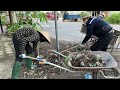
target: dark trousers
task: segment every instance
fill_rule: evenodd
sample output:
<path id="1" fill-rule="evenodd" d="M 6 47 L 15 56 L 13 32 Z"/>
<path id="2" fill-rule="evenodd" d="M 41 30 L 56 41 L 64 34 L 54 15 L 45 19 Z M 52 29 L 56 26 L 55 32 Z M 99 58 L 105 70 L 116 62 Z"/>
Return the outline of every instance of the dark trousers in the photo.
<path id="1" fill-rule="evenodd" d="M 106 51 L 111 40 L 112 40 L 113 36 L 113 32 L 106 34 L 105 36 L 101 37 L 90 47 L 91 51 Z"/>
<path id="2" fill-rule="evenodd" d="M 23 59 L 19 57 L 20 53 L 20 40 L 19 42 L 13 34 L 13 38 L 12 38 L 14 46 L 15 51 L 16 61 L 20 61 L 20 63 Z M 33 49 L 29 44 L 28 42 L 25 47 L 26 53 L 27 54 L 32 54 L 33 50 Z"/>

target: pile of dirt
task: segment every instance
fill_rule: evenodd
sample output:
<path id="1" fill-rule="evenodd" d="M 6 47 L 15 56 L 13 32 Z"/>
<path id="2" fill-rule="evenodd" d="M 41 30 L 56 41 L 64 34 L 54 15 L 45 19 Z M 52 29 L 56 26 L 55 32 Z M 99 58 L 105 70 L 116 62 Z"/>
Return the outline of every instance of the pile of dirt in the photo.
<path id="1" fill-rule="evenodd" d="M 100 55 L 98 54 L 96 55 L 87 51 L 80 51 L 82 52 L 77 52 L 73 54 L 72 52 L 69 56 L 72 58 L 71 62 L 72 66 L 77 67 L 105 67 L 106 65 L 103 61 Z"/>

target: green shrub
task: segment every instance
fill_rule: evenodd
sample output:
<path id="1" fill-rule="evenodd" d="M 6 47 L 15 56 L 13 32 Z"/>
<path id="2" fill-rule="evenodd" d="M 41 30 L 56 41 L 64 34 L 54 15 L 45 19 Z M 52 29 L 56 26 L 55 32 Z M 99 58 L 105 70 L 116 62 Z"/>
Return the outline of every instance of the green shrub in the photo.
<path id="1" fill-rule="evenodd" d="M 3 26 L 4 25 L 6 24 L 6 17 L 3 15 L 4 11 L 0 11 L 1 22 Z"/>
<path id="2" fill-rule="evenodd" d="M 27 27 L 25 28 L 29 27 L 27 28 L 32 27 L 34 28 L 34 26 L 29 24 L 26 25 L 17 23 L 13 23 L 12 25 L 8 25 L 7 30 L 7 32 L 13 34 L 11 33 L 15 33 L 18 29 L 23 28 L 24 28 Z"/>
<path id="3" fill-rule="evenodd" d="M 6 24 L 6 17 L 5 16 L 1 16 L 1 20 L 3 26 L 4 25 Z"/>
<path id="4" fill-rule="evenodd" d="M 17 29 L 21 28 L 20 27 L 19 23 L 13 23 L 12 25 L 8 25 L 7 30 L 8 33 L 14 33 L 18 30 Z"/>
<path id="5" fill-rule="evenodd" d="M 109 22 L 111 24 L 120 24 L 120 13 L 117 13 L 113 14 L 105 18 L 105 21 Z"/>
<path id="6" fill-rule="evenodd" d="M 45 14 L 43 12 L 37 11 L 33 11 L 32 13 L 28 11 L 24 12 L 26 13 L 20 12 L 19 12 L 16 14 L 18 19 L 18 23 L 13 23 L 13 24 L 8 26 L 7 28 L 7 32 L 10 33 L 14 33 L 19 29 L 25 27 L 31 27 L 35 29 L 35 30 L 42 29 L 43 30 L 42 26 L 38 23 L 36 22 L 33 23 L 32 20 L 32 18 L 37 18 L 41 21 L 39 22 L 47 22 L 47 18 Z M 26 20 L 22 18 L 26 17 Z"/>

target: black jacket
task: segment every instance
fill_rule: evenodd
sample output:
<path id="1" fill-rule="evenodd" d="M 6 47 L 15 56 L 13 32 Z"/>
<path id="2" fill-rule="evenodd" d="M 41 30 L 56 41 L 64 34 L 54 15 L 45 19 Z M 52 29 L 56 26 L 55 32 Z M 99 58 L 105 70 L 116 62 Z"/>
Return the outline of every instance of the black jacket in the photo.
<path id="1" fill-rule="evenodd" d="M 87 32 L 85 37 L 83 41 L 82 40 L 82 44 L 86 43 L 91 37 L 93 35 L 97 36 L 99 38 L 100 37 L 104 37 L 108 32 L 112 30 L 112 27 L 106 22 L 100 18 L 89 18 L 86 24 L 87 28 Z"/>
<path id="2" fill-rule="evenodd" d="M 32 28 L 21 28 L 23 29 L 19 29 L 15 34 L 14 32 L 14 35 L 16 38 L 20 43 L 20 54 L 26 53 L 25 52 L 25 47 L 28 42 L 32 42 L 33 44 L 33 50 L 35 50 L 37 46 L 37 44 L 40 39 L 39 33 L 35 30 Z"/>

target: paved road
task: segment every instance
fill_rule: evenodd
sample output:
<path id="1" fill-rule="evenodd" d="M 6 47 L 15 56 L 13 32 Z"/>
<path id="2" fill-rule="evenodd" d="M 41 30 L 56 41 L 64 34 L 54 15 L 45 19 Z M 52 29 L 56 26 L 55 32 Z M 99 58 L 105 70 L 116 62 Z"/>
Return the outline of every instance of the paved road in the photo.
<path id="1" fill-rule="evenodd" d="M 78 43 L 82 41 L 83 40 L 85 35 L 81 33 L 80 33 L 79 29 L 80 31 L 82 24 L 82 22 L 70 22 L 66 21 L 68 22 L 63 22 L 62 20 L 58 20 L 57 24 L 58 22 L 58 36 L 59 40 L 64 40 L 78 42 Z M 55 25 L 54 21 L 48 21 L 48 23 L 41 23 L 41 24 L 44 29 L 45 30 L 50 32 L 52 38 L 53 36 L 55 39 L 56 35 L 55 37 Z M 119 30 L 120 26 L 120 25 L 112 25 L 114 29 L 115 29 Z M 115 46 L 113 47 L 117 47 L 118 43 L 119 41 L 120 43 L 120 37 L 116 42 Z M 117 48 L 120 48 L 120 44 L 119 47 Z"/>
<path id="2" fill-rule="evenodd" d="M 81 28 L 82 22 L 71 22 L 69 21 L 63 22 L 61 18 L 60 18 L 57 23 L 58 23 L 58 36 L 59 40 L 63 40 L 70 41 L 78 42 L 78 43 L 82 41 L 83 40 L 85 35 L 79 32 L 81 31 L 79 31 Z M 50 32 L 51 36 L 51 37 L 56 38 L 55 31 L 55 25 L 54 20 L 52 21 L 50 20 L 46 23 L 40 23 L 44 29 L 45 30 Z M 120 25 L 112 25 L 114 29 L 120 30 L 118 29 L 120 29 Z M 118 43 L 119 41 L 120 43 L 120 37 L 117 41 L 117 42 L 114 47 L 117 47 Z M 120 44 L 119 47 L 120 49 Z M 5 30 L 5 27 L 4 28 Z"/>
<path id="3" fill-rule="evenodd" d="M 64 40 L 77 42 L 81 42 L 83 39 L 85 35 L 79 32 L 81 31 L 79 31 L 81 28 L 82 22 L 68 22 L 70 21 L 63 22 L 61 18 L 58 20 L 58 36 L 59 40 Z M 52 38 L 53 36 L 55 38 L 56 37 L 55 34 L 55 24 L 53 19 L 53 21 L 49 20 L 48 23 L 40 23 L 44 29 L 45 30 L 50 32 Z M 120 25 L 111 25 L 115 28 L 114 29 L 120 30 Z M 3 27 L 4 29 L 6 28 L 4 27 Z"/>
<path id="4" fill-rule="evenodd" d="M 79 30 L 81 29 L 82 22 L 71 22 L 65 21 L 67 22 L 63 22 L 60 20 L 58 20 L 58 36 L 59 40 L 64 40 L 78 42 L 82 41 L 85 35 L 81 34 Z M 56 35 L 55 37 L 55 26 L 54 21 L 48 21 L 48 23 L 41 23 L 41 24 L 44 29 L 45 30 L 50 32 L 52 38 L 53 36 L 55 39 Z"/>
<path id="5" fill-rule="evenodd" d="M 12 43 L 11 38 L 7 38 L 6 36 L 2 35 L 0 35 L 0 79 L 4 79 L 9 78 L 11 77 L 11 73 L 13 65 L 14 59 L 15 61 L 14 53 L 14 49 Z"/>

